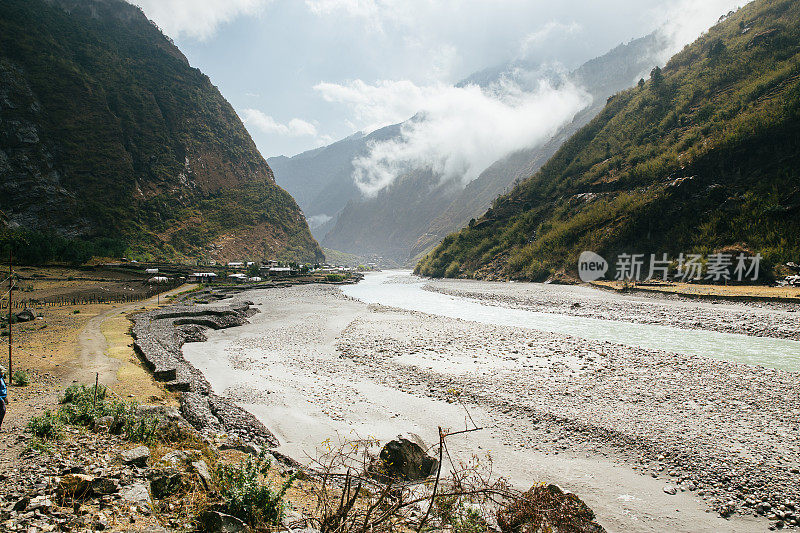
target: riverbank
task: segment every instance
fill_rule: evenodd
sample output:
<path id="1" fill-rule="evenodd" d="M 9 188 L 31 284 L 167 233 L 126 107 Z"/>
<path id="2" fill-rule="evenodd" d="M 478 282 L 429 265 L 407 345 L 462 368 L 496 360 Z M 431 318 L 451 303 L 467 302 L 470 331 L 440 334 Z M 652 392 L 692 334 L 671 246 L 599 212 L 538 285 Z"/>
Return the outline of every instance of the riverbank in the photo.
<path id="1" fill-rule="evenodd" d="M 363 304 L 347 298 L 334 288 L 310 285 L 277 291 L 253 291 L 246 296 L 261 311 L 242 327 L 208 333 L 208 342 L 184 346 L 185 358 L 203 372 L 216 392 L 252 412 L 281 441 L 278 450 L 303 461 L 328 438 L 367 436 L 385 439 L 410 430 L 430 441 L 437 425 L 463 429 L 467 413 L 453 395 L 457 394 L 484 432 L 463 439 L 456 452 L 465 458 L 490 452 L 496 469 L 523 487 L 537 481 L 560 483 L 580 496 L 598 513 L 600 522 L 612 531 L 753 531 L 770 525 L 765 521 L 756 524 L 754 515 L 794 517 L 789 505 L 798 500 L 797 396 L 794 373 L 577 339 L 550 333 L 486 325 Z"/>
<path id="2" fill-rule="evenodd" d="M 717 300 L 701 301 L 689 299 L 673 294 L 652 293 L 647 295 L 615 293 L 584 286 L 572 286 L 525 283 L 498 283 L 464 280 L 427 280 L 424 290 L 472 300 L 490 305 L 538 312 L 634 323 L 660 325 L 684 329 L 701 330 L 794 340 L 800 339 L 800 303 L 783 303 L 767 301 L 748 303 Z"/>

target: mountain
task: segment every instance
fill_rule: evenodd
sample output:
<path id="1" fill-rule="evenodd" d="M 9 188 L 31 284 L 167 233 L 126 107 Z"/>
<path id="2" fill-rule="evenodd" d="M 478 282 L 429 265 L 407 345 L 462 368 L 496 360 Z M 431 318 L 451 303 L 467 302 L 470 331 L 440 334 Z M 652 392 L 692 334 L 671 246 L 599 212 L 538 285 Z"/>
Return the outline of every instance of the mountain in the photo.
<path id="1" fill-rule="evenodd" d="M 400 125 L 392 125 L 375 131 L 368 135 L 358 133 L 328 146 L 305 152 L 290 158 L 283 156 L 268 158 L 268 163 L 275 171 L 282 186 L 293 195 L 305 213 L 315 237 L 321 240 L 334 224 L 335 218 L 351 199 L 358 198 L 360 193 L 352 177 L 354 169 L 352 162 L 358 157 L 368 154 L 370 144 L 400 137 Z"/>
<path id="2" fill-rule="evenodd" d="M 219 259 L 272 257 L 289 260 L 316 261 L 324 257 L 293 198 L 280 187 L 232 107 L 203 73 L 191 67 L 184 55 L 138 8 L 119 0 L 4 0 L 0 5 L 0 206 L 0 237 L 5 248 L 12 242 L 16 255 L 28 261 L 85 260 L 89 255 L 131 255 L 138 258 L 183 259 L 206 257 Z"/>
<path id="3" fill-rule="evenodd" d="M 557 150 L 566 140 L 600 112 L 609 96 L 632 85 L 636 79 L 658 62 L 658 57 L 669 44 L 657 32 L 617 47 L 600 57 L 591 60 L 581 66 L 569 76 L 576 85 L 586 88 L 592 97 L 592 103 L 576 115 L 571 122 L 559 130 L 551 139 L 540 145 L 510 155 L 492 165 L 460 191 L 447 208 L 432 221 L 427 229 L 412 246 L 410 255 L 414 263 L 429 251 L 449 234 L 466 226 L 471 218 L 481 216 L 490 206 L 492 201 L 514 185 L 535 173 Z"/>
<path id="4" fill-rule="evenodd" d="M 708 254 L 728 249 L 761 253 L 766 269 L 800 257 L 800 80 L 800 4 L 790 0 L 757 0 L 727 17 L 671 59 L 663 69 L 654 69 L 648 81 L 612 97 L 598 116 L 572 136 L 538 172 L 495 201 L 492 207 L 471 226 L 447 238 L 416 267 L 418 273 L 433 276 L 542 280 L 554 275 L 575 276 L 578 254 L 589 249 L 609 258 L 621 253 L 667 253 L 670 258 L 686 253 Z"/>
<path id="5" fill-rule="evenodd" d="M 450 233 L 466 226 L 470 219 L 485 212 L 492 200 L 512 186 L 514 182 L 528 177 L 546 162 L 566 139 L 600 112 L 609 96 L 634 84 L 637 79 L 655 65 L 667 44 L 664 39 L 655 33 L 619 46 L 605 54 L 584 64 L 566 77 L 569 81 L 587 90 L 593 101 L 551 138 L 544 142 L 512 154 L 493 164 L 465 187 L 456 180 L 444 182 L 440 175 L 416 170 L 403 175 L 373 198 L 355 197 L 340 214 L 334 226 L 322 239 L 324 246 L 357 254 L 376 253 L 401 263 L 412 264 Z M 480 72 L 461 82 L 488 86 L 500 79 L 510 79 L 523 86 L 535 87 L 539 80 L 548 79 L 559 84 L 559 74 L 544 67 L 521 63 L 510 64 Z"/>

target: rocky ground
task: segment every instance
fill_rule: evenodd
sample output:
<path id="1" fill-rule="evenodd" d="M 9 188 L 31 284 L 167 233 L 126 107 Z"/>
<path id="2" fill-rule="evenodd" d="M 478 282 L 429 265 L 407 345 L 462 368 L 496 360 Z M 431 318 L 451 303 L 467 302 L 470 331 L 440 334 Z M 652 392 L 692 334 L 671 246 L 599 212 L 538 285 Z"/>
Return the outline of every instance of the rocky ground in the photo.
<path id="1" fill-rule="evenodd" d="M 395 428 L 428 427 L 466 417 L 448 414 L 441 406 L 463 404 L 486 424 L 491 437 L 477 443 L 492 447 L 493 438 L 504 444 L 495 454 L 497 468 L 510 469 L 515 453 L 521 464 L 527 458 L 544 457 L 572 477 L 572 487 L 599 513 L 601 523 L 612 529 L 642 531 L 683 531 L 745 531 L 796 526 L 800 517 L 796 506 L 800 499 L 800 396 L 793 373 L 518 328 L 487 325 L 354 302 L 328 287 L 307 286 L 274 293 L 256 292 L 248 296 L 261 311 L 249 324 L 222 336 L 211 334 L 208 345 L 192 345 L 192 359 L 205 373 L 217 391 L 247 406 L 298 456 L 312 449 L 305 433 L 318 439 L 351 431 L 372 435 L 390 434 Z M 717 525 L 696 522 L 686 505 L 699 500 L 700 505 L 731 521 Z M 637 490 L 652 490 L 644 479 L 656 481 L 661 498 L 636 509 Z M 694 314 L 701 323 L 715 319 L 716 305 Z M 670 506 L 671 497 L 674 517 L 657 516 Z M 638 526 L 624 517 L 641 512 Z M 569 294 L 558 305 L 575 301 Z M 626 477 L 630 468 L 639 479 Z M 521 475 L 522 483 L 534 481 Z"/>
<path id="2" fill-rule="evenodd" d="M 137 444 L 109 432 L 110 420 L 100 419 L 94 428 L 66 427 L 62 429 L 62 437 L 56 440 L 37 441 L 27 432 L 15 437 L 24 448 L 16 461 L 11 461 L 0 475 L 0 530 L 14 532 L 83 531 L 158 532 L 175 531 L 242 532 L 248 530 L 241 521 L 215 510 L 214 502 L 219 500 L 213 472 L 214 465 L 238 463 L 246 457 L 244 444 L 223 434 L 207 439 L 191 428 L 175 408 L 141 407 L 142 416 L 155 416 L 161 425 L 172 427 L 169 439 L 162 437 L 147 445 Z M 277 485 L 293 471 L 274 459 L 270 478 Z M 283 529 L 290 530 L 302 521 L 302 515 L 289 509 Z"/>
<path id="3" fill-rule="evenodd" d="M 800 400 L 796 374 L 781 371 L 584 340 L 548 333 L 484 325 L 396 310 L 373 308 L 373 314 L 355 320 L 343 333 L 338 344 L 341 354 L 369 371 L 373 379 L 389 380 L 397 388 L 446 400 L 456 394 L 462 402 L 490 410 L 504 441 L 521 448 L 557 453 L 569 450 L 599 450 L 609 445 L 644 473 L 668 481 L 665 491 L 688 490 L 708 500 L 711 507 L 726 517 L 736 512 L 769 517 L 779 526 L 799 524 L 800 482 Z"/>
<path id="4" fill-rule="evenodd" d="M 425 290 L 476 300 L 490 304 L 533 311 L 647 324 L 655 324 L 687 329 L 709 330 L 731 333 L 796 340 L 800 338 L 800 304 L 763 302 L 757 303 L 733 303 L 722 300 L 701 301 L 683 298 L 673 295 L 660 295 L 652 292 L 646 296 L 616 294 L 586 287 L 524 283 L 494 283 L 459 280 L 431 280 L 425 285 Z"/>

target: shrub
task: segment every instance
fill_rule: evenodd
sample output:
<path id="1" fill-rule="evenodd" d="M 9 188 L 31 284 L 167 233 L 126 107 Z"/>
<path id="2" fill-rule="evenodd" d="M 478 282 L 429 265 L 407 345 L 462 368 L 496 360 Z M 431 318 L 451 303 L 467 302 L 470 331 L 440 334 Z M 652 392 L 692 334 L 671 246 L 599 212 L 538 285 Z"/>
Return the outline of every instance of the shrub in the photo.
<path id="1" fill-rule="evenodd" d="M 37 437 L 33 437 L 26 445 L 22 453 L 24 455 L 45 453 L 52 454 L 52 447 L 50 443 L 41 439 Z"/>
<path id="2" fill-rule="evenodd" d="M 344 280 L 344 276 L 337 274 L 330 274 L 326 275 L 326 281 L 333 282 L 340 282 Z"/>
<path id="3" fill-rule="evenodd" d="M 84 385 L 72 385 L 66 389 L 64 394 L 60 401 L 62 405 L 59 411 L 59 416 L 65 423 L 73 425 L 92 426 L 96 420 L 103 417 L 110 416 L 114 418 L 110 428 L 113 433 L 122 434 L 131 442 L 149 443 L 156 441 L 158 425 L 156 418 L 136 416 L 137 405 L 114 398 L 109 398 L 107 389 L 103 386 L 98 386 L 95 399 L 95 388 Z"/>
<path id="4" fill-rule="evenodd" d="M 13 383 L 18 386 L 27 386 L 31 383 L 28 374 L 23 370 L 15 370 L 13 373 Z"/>
<path id="5" fill-rule="evenodd" d="M 226 512 L 246 522 L 253 527 L 267 527 L 279 524 L 283 516 L 284 510 L 283 496 L 294 481 L 294 476 L 288 478 L 277 491 L 264 479 L 270 468 L 270 462 L 263 453 L 255 459 L 251 456 L 237 465 L 220 465 L 216 470 L 217 484 L 225 506 Z"/>
<path id="6" fill-rule="evenodd" d="M 28 431 L 32 433 L 34 437 L 43 440 L 57 440 L 61 438 L 62 434 L 62 425 L 58 416 L 46 410 L 42 416 L 35 416 L 30 419 L 27 426 Z"/>
<path id="7" fill-rule="evenodd" d="M 482 533 L 490 530 L 489 526 L 480 509 L 472 506 L 460 496 L 444 496 L 435 498 L 433 512 L 442 526 L 450 525 L 449 529 L 454 533 Z"/>

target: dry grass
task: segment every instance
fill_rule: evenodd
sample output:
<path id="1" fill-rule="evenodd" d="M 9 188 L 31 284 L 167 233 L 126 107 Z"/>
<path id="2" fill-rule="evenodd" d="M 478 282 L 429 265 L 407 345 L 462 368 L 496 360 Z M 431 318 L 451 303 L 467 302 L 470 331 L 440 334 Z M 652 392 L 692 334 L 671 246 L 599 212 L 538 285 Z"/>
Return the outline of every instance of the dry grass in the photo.
<path id="1" fill-rule="evenodd" d="M 58 307 L 35 310 L 45 318 L 13 325 L 14 368 L 34 369 L 59 375 L 61 366 L 77 357 L 78 337 L 89 320 L 111 308 L 110 304 L 95 304 L 97 305 Z"/>
<path id="2" fill-rule="evenodd" d="M 127 316 L 122 314 L 107 318 L 101 325 L 101 331 L 106 340 L 107 346 L 106 354 L 121 361 L 121 365 L 117 373 L 118 382 L 110 387 L 115 393 L 124 398 L 133 398 L 142 403 L 160 403 L 177 406 L 178 401 L 174 394 L 166 390 L 163 384 L 155 381 L 135 353 L 132 347 L 133 339 L 130 333 L 130 322 Z"/>
<path id="3" fill-rule="evenodd" d="M 751 286 L 741 285 L 711 285 L 680 283 L 667 283 L 655 285 L 636 285 L 634 290 L 692 296 L 699 296 L 737 298 L 778 299 L 797 299 L 800 303 L 800 287 L 780 287 L 757 285 Z M 620 291 L 625 289 L 624 283 L 619 281 L 596 281 L 591 284 L 601 287 Z"/>

